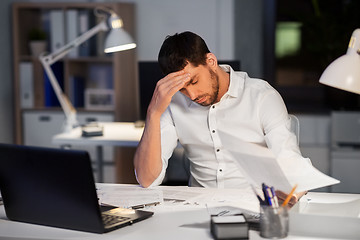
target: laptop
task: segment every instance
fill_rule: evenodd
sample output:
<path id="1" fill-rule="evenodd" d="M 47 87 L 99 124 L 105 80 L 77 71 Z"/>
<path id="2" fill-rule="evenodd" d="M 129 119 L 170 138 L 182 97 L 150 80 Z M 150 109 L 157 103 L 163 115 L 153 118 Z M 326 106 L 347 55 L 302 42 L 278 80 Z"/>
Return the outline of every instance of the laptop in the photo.
<path id="1" fill-rule="evenodd" d="M 152 216 L 153 212 L 123 208 L 118 208 L 106 206 L 99 206 L 90 158 L 86 151 L 70 150 L 6 144 L 0 144 L 0 188 L 6 214 L 9 220 L 82 231 L 97 233 L 104 233 L 134 223 Z"/>

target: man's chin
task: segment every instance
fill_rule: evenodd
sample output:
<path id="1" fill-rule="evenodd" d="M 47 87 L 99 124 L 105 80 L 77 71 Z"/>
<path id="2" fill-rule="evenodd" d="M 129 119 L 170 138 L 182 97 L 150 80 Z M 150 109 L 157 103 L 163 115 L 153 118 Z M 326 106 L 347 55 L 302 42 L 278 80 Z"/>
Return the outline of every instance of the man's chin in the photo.
<path id="1" fill-rule="evenodd" d="M 202 102 L 202 98 L 198 99 L 201 101 L 193 101 L 202 106 L 209 106 L 215 103 L 215 101 L 213 101 L 213 99 L 209 97 L 205 97 L 205 98 Z"/>
<path id="2" fill-rule="evenodd" d="M 210 104 L 203 102 L 204 103 L 199 103 L 199 105 L 204 106 L 209 106 Z"/>
<path id="3" fill-rule="evenodd" d="M 200 104 L 202 106 L 209 106 L 213 104 L 213 102 L 209 101 L 205 101 L 201 103 L 197 103 Z"/>

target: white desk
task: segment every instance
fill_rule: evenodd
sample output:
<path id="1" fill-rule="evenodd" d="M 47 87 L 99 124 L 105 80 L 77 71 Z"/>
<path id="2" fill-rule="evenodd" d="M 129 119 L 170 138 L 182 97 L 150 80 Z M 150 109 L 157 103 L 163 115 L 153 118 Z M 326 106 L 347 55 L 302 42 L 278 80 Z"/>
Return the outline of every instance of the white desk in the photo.
<path id="1" fill-rule="evenodd" d="M 73 145 L 92 145 L 96 146 L 97 163 L 98 173 L 98 181 L 101 182 L 103 181 L 103 146 L 115 146 L 132 147 L 136 147 L 141 137 L 143 132 L 143 128 L 137 128 L 134 123 L 126 122 L 102 122 L 98 124 L 103 126 L 103 136 L 89 137 L 82 137 L 81 127 L 74 128 L 73 130 L 67 133 L 62 133 L 54 136 L 52 140 L 52 144 L 58 145 L 64 148 L 69 147 Z"/>
<path id="2" fill-rule="evenodd" d="M 148 209 L 154 211 L 154 215 L 148 219 L 106 234 L 95 234 L 35 225 L 9 221 L 5 215 L 3 206 L 0 206 L 0 239 L 32 239 L 85 239 L 116 239 L 137 240 L 141 239 L 152 240 L 170 240 L 185 239 L 208 240 L 213 239 L 210 233 L 209 225 L 210 217 L 208 211 L 202 201 L 198 204 L 191 204 L 174 207 L 170 207 L 164 204 Z M 235 196 L 239 199 L 238 206 L 244 206 L 251 207 L 254 201 L 245 197 L 252 192 L 237 190 L 233 190 L 226 192 L 217 189 L 203 190 L 209 192 L 209 202 L 219 199 L 219 205 L 227 206 L 229 202 L 223 202 L 221 195 L 230 198 Z M 360 194 L 345 194 L 309 193 L 307 197 L 316 202 L 331 203 L 347 202 L 360 199 Z M 290 227 L 290 235 L 284 239 L 297 240 L 317 240 L 330 239 L 323 236 L 312 236 L 310 230 L 308 234 L 301 235 L 293 234 Z M 256 231 L 250 231 L 250 240 L 261 239 Z M 342 221 L 343 217 L 337 220 L 337 229 L 341 229 L 346 221 Z M 360 230 L 358 225 L 347 231 L 357 234 Z M 167 191 L 171 191 L 175 192 L 180 187 L 166 187 Z M 110 187 L 106 190 L 110 193 L 113 186 L 121 186 L 114 184 L 103 184 Z M 339 237 L 337 238 L 333 237 L 332 240 L 337 239 L 346 239 Z M 194 188 L 190 188 L 189 193 L 194 191 Z M 292 217 L 290 214 L 290 222 Z"/>

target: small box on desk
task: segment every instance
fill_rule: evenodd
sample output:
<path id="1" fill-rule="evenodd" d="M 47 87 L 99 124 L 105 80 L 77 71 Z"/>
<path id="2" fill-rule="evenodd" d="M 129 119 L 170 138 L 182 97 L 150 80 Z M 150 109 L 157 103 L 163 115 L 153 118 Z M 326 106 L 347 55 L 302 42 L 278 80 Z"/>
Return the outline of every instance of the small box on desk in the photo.
<path id="1" fill-rule="evenodd" d="M 102 136 L 103 136 L 103 126 L 101 126 L 96 123 L 90 123 L 81 127 L 82 131 L 82 136 L 85 137 Z"/>
<path id="2" fill-rule="evenodd" d="M 216 240 L 227 239 L 248 239 L 248 235 L 249 227 L 247 222 L 244 216 L 242 215 L 230 215 L 228 216 L 212 216 L 210 225 L 211 232 L 213 236 Z"/>

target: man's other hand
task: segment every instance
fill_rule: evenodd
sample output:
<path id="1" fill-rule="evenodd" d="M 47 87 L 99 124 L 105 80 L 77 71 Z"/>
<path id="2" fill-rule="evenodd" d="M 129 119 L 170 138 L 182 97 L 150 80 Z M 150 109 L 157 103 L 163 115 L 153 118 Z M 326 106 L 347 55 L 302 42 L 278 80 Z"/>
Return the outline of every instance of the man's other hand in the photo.
<path id="1" fill-rule="evenodd" d="M 293 206 L 299 201 L 299 199 L 307 193 L 307 191 L 303 192 L 296 193 L 292 195 L 290 200 L 287 205 L 291 208 Z M 278 199 L 279 205 L 280 205 L 284 202 L 288 195 L 288 194 L 285 193 L 281 191 L 277 190 L 276 191 L 276 195 Z"/>

